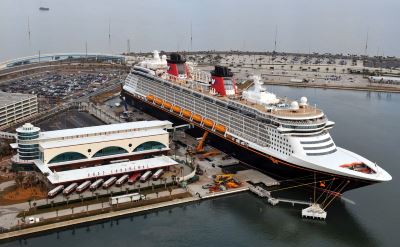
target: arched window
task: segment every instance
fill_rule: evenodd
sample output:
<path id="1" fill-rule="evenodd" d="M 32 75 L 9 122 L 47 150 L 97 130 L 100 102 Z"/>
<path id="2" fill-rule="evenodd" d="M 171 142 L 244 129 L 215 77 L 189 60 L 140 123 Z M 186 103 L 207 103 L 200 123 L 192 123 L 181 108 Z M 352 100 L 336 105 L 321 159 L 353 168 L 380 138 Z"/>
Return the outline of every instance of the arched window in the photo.
<path id="1" fill-rule="evenodd" d="M 123 148 L 115 146 L 110 146 L 112 147 L 107 147 L 100 150 L 96 152 L 93 156 L 94 157 L 99 157 L 113 155 L 125 153 L 128 153 L 128 151 Z"/>
<path id="2" fill-rule="evenodd" d="M 84 155 L 80 153 L 76 152 L 66 152 L 61 154 L 60 154 L 56 156 L 49 161 L 49 163 L 56 163 L 70 161 L 82 159 L 86 159 L 87 157 Z"/>
<path id="3" fill-rule="evenodd" d="M 144 151 L 148 150 L 161 149 L 166 147 L 165 145 L 159 142 L 154 141 L 150 141 L 141 144 L 134 149 L 134 151 Z"/>

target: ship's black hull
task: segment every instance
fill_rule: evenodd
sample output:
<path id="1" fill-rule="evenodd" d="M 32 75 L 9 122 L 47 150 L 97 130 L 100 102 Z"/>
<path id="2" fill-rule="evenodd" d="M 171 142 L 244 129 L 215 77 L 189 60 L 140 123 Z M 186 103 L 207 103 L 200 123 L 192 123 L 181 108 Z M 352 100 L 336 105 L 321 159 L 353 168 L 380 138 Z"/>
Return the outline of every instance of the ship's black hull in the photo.
<path id="1" fill-rule="evenodd" d="M 285 161 L 277 159 L 273 161 L 267 156 L 255 150 L 242 146 L 215 133 L 209 131 L 209 134 L 207 138 L 210 145 L 236 158 L 243 163 L 249 166 L 256 168 L 266 174 L 280 181 L 294 185 L 307 184 L 311 190 L 314 186 L 314 181 L 317 181 L 317 186 L 320 192 L 327 190 L 334 192 L 344 193 L 346 191 L 373 184 L 374 182 L 335 175 L 305 168 L 297 165 L 288 163 Z M 123 91 L 122 94 L 125 98 L 128 104 L 132 105 L 141 110 L 158 119 L 171 121 L 175 124 L 179 124 L 188 123 L 185 119 L 169 111 L 144 100 L 135 97 L 128 92 Z M 200 137 L 204 131 L 201 126 L 195 124 L 195 128 L 188 131 L 193 136 Z"/>

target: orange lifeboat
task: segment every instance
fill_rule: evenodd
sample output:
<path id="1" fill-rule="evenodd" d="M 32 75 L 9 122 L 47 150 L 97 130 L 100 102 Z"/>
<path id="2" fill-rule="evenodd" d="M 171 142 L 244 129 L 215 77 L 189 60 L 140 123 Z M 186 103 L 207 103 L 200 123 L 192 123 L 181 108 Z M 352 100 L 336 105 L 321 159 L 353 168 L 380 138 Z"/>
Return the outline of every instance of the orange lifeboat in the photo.
<path id="1" fill-rule="evenodd" d="M 205 126 L 210 127 L 208 128 L 212 128 L 214 124 L 214 122 L 213 121 L 209 119 L 205 119 L 203 122 Z"/>
<path id="2" fill-rule="evenodd" d="M 220 124 L 216 124 L 215 129 L 216 130 L 219 132 L 224 133 L 226 132 L 226 127 Z"/>
<path id="3" fill-rule="evenodd" d="M 155 97 L 153 95 L 150 95 L 146 96 L 146 98 L 147 100 L 152 102 L 153 101 Z"/>
<path id="4" fill-rule="evenodd" d="M 175 106 L 172 107 L 172 110 L 177 113 L 180 113 L 181 109 L 181 107 L 175 105 Z"/>
<path id="5" fill-rule="evenodd" d="M 155 98 L 154 102 L 158 105 L 161 105 L 163 102 L 163 100 L 159 98 Z"/>
<path id="6" fill-rule="evenodd" d="M 189 118 L 190 118 L 190 117 L 192 113 L 188 110 L 183 110 L 182 113 L 184 117 Z"/>
<path id="7" fill-rule="evenodd" d="M 193 120 L 197 122 L 201 122 L 202 120 L 202 116 L 198 114 L 194 114 L 192 118 Z"/>
<path id="8" fill-rule="evenodd" d="M 172 105 L 172 104 L 168 102 L 164 102 L 164 106 L 163 104 L 164 108 L 169 109 L 171 109 Z"/>

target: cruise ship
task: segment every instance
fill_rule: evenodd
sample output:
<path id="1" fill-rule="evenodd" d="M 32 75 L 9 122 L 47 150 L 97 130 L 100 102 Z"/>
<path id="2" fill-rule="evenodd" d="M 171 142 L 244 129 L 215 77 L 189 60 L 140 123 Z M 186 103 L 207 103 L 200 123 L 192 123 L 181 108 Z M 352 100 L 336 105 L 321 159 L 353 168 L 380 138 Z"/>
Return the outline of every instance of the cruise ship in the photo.
<path id="1" fill-rule="evenodd" d="M 233 74 L 227 67 L 217 66 L 210 72 L 200 70 L 181 55 L 176 53 L 161 56 L 154 50 L 153 58 L 144 60 L 133 66 L 123 85 L 122 95 L 129 104 L 133 104 L 160 118 L 168 119 L 176 123 L 187 122 L 193 125 L 198 130 L 207 131 L 213 140 L 212 145 L 232 155 L 249 165 L 255 167 L 280 180 L 314 184 L 323 191 L 328 190 L 340 194 L 349 190 L 376 183 L 389 181 L 393 178 L 382 168 L 375 163 L 355 153 L 337 146 L 328 132 L 334 126 L 334 122 L 329 120 L 322 110 L 308 103 L 308 99 L 304 96 L 297 100 L 281 98 L 265 90 L 259 76 L 252 76 L 252 86 L 247 88 L 236 82 Z"/>

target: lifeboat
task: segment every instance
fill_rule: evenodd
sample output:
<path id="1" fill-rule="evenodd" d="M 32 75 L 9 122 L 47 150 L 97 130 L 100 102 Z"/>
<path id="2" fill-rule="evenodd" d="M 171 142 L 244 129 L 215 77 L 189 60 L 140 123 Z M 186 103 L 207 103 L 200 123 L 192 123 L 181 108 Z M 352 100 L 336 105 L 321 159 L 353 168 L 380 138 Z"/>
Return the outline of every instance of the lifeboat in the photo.
<path id="1" fill-rule="evenodd" d="M 172 107 L 172 110 L 177 113 L 180 113 L 181 111 L 181 107 L 175 105 L 175 106 Z"/>
<path id="2" fill-rule="evenodd" d="M 163 107 L 167 109 L 171 109 L 172 105 L 172 104 L 168 102 L 164 102 L 164 103 Z"/>
<path id="3" fill-rule="evenodd" d="M 198 114 L 194 114 L 192 118 L 193 120 L 200 123 L 202 120 L 202 116 Z"/>
<path id="4" fill-rule="evenodd" d="M 203 122 L 206 127 L 212 128 L 214 124 L 214 122 L 213 121 L 209 119 L 205 119 Z"/>
<path id="5" fill-rule="evenodd" d="M 190 118 L 190 117 L 192 113 L 188 110 L 183 110 L 182 113 L 184 117 L 189 118 Z"/>
<path id="6" fill-rule="evenodd" d="M 161 105 L 163 102 L 163 100 L 159 98 L 155 98 L 154 102 L 158 105 Z"/>
<path id="7" fill-rule="evenodd" d="M 224 133 L 226 132 L 226 127 L 220 124 L 216 124 L 215 129 L 216 130 L 219 132 Z"/>
<path id="8" fill-rule="evenodd" d="M 153 101 L 155 97 L 153 95 L 150 95 L 146 96 L 146 99 L 149 101 L 153 102 Z"/>

